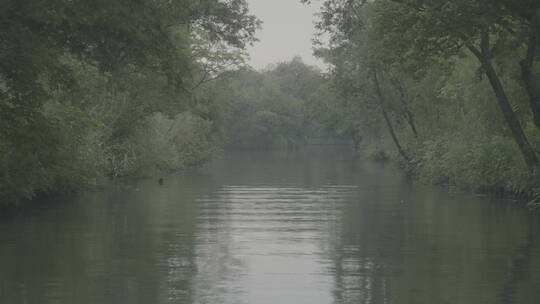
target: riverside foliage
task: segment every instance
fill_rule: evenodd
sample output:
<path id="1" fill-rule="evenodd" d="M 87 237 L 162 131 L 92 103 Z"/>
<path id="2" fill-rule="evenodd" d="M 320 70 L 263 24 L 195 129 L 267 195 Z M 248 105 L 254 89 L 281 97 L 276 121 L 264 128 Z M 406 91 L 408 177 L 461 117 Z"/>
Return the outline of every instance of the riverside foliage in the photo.
<path id="1" fill-rule="evenodd" d="M 242 0 L 224 1 L 101 1 L 89 3 L 85 1 L 53 1 L 39 4 L 29 1 L 7 1 L 0 17 L 0 77 L 0 204 L 12 204 L 47 194 L 67 193 L 102 184 L 111 179 L 152 176 L 202 163 L 215 151 L 223 147 L 259 148 L 296 147 L 304 143 L 309 136 L 324 133 L 309 115 L 310 100 L 316 100 L 326 81 L 321 72 L 304 64 L 299 58 L 270 67 L 264 71 L 255 71 L 245 65 L 245 46 L 255 41 L 253 35 L 260 22 L 248 12 L 246 2 Z"/>
<path id="2" fill-rule="evenodd" d="M 469 1 L 465 0 L 328 0 L 323 2 L 318 27 L 322 38 L 317 54 L 330 64 L 333 85 L 346 101 L 344 113 L 354 113 L 343 118 L 362 126 L 363 147 L 379 155 L 392 154 L 414 175 L 430 182 L 517 193 L 534 193 L 538 185 L 540 136 L 539 109 L 540 10 L 537 0 L 512 1 L 502 0 Z"/>
<path id="3" fill-rule="evenodd" d="M 350 140 L 358 151 L 382 159 L 394 157 L 412 174 L 425 181 L 474 188 L 530 194 L 539 192 L 540 110 L 540 16 L 537 0 L 469 0 L 323 0 L 317 26 L 321 37 L 315 53 L 330 66 L 327 72 L 305 65 L 299 57 L 256 71 L 245 65 L 245 47 L 256 41 L 253 35 L 261 23 L 250 13 L 245 0 L 163 1 L 63 1 L 5 0 L 0 15 L 0 204 L 13 204 L 42 194 L 71 192 L 103 183 L 111 178 L 150 176 L 204 162 L 213 152 L 222 148 L 296 148 L 306 143 L 326 141 L 330 138 Z"/>
<path id="4" fill-rule="evenodd" d="M 213 148 L 212 122 L 194 112 L 202 86 L 228 69 L 241 64 L 243 48 L 255 40 L 253 34 L 260 22 L 249 14 L 245 0 L 163 1 L 146 0 L 134 1 L 115 0 L 99 1 L 62 1 L 4 0 L 0 17 L 0 202 L 9 204 L 44 193 L 68 192 L 99 183 L 106 176 L 114 177 L 139 175 L 150 170 L 170 170 L 201 161 Z"/>

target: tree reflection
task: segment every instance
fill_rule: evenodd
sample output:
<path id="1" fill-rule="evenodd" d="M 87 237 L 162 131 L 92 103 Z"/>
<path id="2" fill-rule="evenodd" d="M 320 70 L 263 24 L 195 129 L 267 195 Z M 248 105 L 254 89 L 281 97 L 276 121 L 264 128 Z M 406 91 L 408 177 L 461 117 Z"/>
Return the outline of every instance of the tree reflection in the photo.
<path id="1" fill-rule="evenodd" d="M 343 209 L 342 217 L 329 231 L 326 256 L 332 260 L 331 271 L 334 276 L 334 303 L 487 303 L 532 303 L 537 296 L 532 286 L 540 281 L 538 270 L 540 262 L 537 231 L 538 221 L 530 218 L 524 222 L 523 210 L 509 209 L 490 202 L 483 202 L 466 195 L 451 197 L 439 191 L 412 191 L 407 183 L 397 183 L 385 189 L 374 187 L 367 192 L 359 192 L 356 204 L 352 204 Z"/>

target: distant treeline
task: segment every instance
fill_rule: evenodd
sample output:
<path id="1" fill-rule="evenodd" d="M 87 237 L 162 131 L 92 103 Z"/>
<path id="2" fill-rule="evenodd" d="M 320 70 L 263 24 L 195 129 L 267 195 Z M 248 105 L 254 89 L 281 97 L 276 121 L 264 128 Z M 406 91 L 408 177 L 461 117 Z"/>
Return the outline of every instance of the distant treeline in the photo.
<path id="1" fill-rule="evenodd" d="M 358 126 L 362 149 L 380 157 L 393 156 L 400 160 L 410 173 L 432 183 L 439 183 L 523 194 L 534 194 L 539 186 L 540 116 L 540 3 L 536 0 L 374 0 L 324 0 L 318 24 L 322 46 L 315 52 L 331 66 L 330 76 L 332 85 L 342 98 L 343 118 Z"/>
<path id="2" fill-rule="evenodd" d="M 336 103 L 337 94 L 329 87 L 330 82 L 319 69 L 304 64 L 301 58 L 297 57 L 288 62 L 284 62 L 273 65 L 260 72 L 248 69 L 230 73 L 225 79 L 220 90 L 214 90 L 219 94 L 216 98 L 221 106 L 224 117 L 223 128 L 224 148 L 233 148 L 266 149 L 273 148 L 297 148 L 315 139 L 321 142 L 331 141 L 337 138 L 350 139 L 351 131 L 345 120 L 341 119 L 341 115 L 329 118 L 327 106 L 332 103 Z M 336 119 L 345 123 L 339 125 Z"/>

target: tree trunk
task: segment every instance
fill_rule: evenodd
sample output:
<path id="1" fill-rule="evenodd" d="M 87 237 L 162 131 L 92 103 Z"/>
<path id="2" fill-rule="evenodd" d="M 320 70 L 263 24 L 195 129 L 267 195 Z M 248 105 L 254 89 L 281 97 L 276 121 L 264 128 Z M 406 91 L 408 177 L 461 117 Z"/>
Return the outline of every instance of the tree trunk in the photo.
<path id="1" fill-rule="evenodd" d="M 540 23 L 536 1 L 537 0 L 531 0 L 529 34 L 527 45 L 527 53 L 525 58 L 520 62 L 521 68 L 521 76 L 524 87 L 528 95 L 530 107 L 533 115 L 533 121 L 537 128 L 540 129 L 540 91 L 533 77 L 533 68 L 539 41 L 539 36 Z"/>
<path id="2" fill-rule="evenodd" d="M 410 108 L 407 102 L 403 86 L 402 86 L 400 81 L 397 79 L 393 79 L 392 82 L 398 91 L 400 96 L 400 100 L 403 106 L 405 119 L 409 125 L 416 139 L 417 137 L 418 139 L 418 133 L 414 117 L 414 115 L 410 109 Z"/>
<path id="3" fill-rule="evenodd" d="M 385 121 L 387 125 L 391 136 L 397 148 L 399 153 L 405 160 L 410 161 L 410 158 L 404 150 L 401 145 L 398 139 L 392 124 L 385 107 L 384 100 L 380 86 L 377 74 L 375 71 L 373 74 L 373 79 L 375 86 L 375 88 L 381 110 Z"/>
<path id="4" fill-rule="evenodd" d="M 490 48 L 489 35 L 487 31 L 483 31 L 481 36 L 480 49 L 479 50 L 473 46 L 468 46 L 469 50 L 476 56 L 482 65 L 485 73 L 488 78 L 496 97 L 499 107 L 510 130 L 512 135 L 520 150 L 528 168 L 532 173 L 538 168 L 538 159 L 533 148 L 528 141 L 519 120 L 513 111 L 510 103 L 504 88 L 491 61 L 491 52 Z"/>

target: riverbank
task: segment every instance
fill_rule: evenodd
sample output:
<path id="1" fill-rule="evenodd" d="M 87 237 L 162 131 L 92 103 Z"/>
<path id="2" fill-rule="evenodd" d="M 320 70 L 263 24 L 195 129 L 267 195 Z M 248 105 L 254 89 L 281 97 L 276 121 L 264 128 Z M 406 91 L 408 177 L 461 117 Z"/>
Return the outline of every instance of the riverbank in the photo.
<path id="1" fill-rule="evenodd" d="M 494 198 L 503 198 L 515 201 L 520 205 L 533 210 L 540 210 L 540 180 L 532 176 L 521 162 L 519 153 L 510 149 L 506 149 L 506 157 L 504 151 L 500 151 L 501 147 L 485 147 L 475 150 L 471 147 L 442 144 L 443 140 L 437 142 L 428 141 L 421 144 L 406 142 L 412 149 L 407 150 L 409 160 L 404 159 L 394 148 L 392 143 L 388 142 L 380 143 L 376 145 L 372 143 L 365 144 L 362 149 L 362 155 L 382 162 L 393 162 L 410 177 L 420 183 L 438 186 L 449 189 L 455 189 L 477 195 L 484 195 Z M 493 154 L 499 154 L 499 158 L 492 158 Z"/>
<path id="2" fill-rule="evenodd" d="M 82 161 L 75 162 L 65 159 L 63 154 L 55 157 L 67 161 L 50 168 L 43 168 L 41 174 L 37 176 L 31 176 L 27 173 L 23 173 L 20 180 L 9 179 L 4 176 L 4 180 L 0 179 L 0 208 L 7 210 L 36 201 L 45 200 L 52 197 L 75 195 L 86 191 L 103 189 L 112 184 L 122 185 L 142 180 L 153 180 L 157 181 L 163 176 L 200 166 L 207 161 L 212 153 L 217 150 L 216 145 L 189 134 L 184 134 L 184 138 L 191 138 L 191 140 L 184 141 L 181 147 L 177 146 L 178 142 L 162 141 L 139 142 L 135 140 L 126 144 L 130 149 L 117 151 L 113 154 L 108 154 L 102 149 L 96 149 Z M 25 164 L 9 164 L 15 170 L 23 170 Z M 106 157 L 106 155 L 117 155 L 112 157 Z M 119 164 L 119 158 L 124 160 Z M 113 150 L 111 146 L 106 150 Z M 147 148 L 152 146 L 151 151 Z"/>

